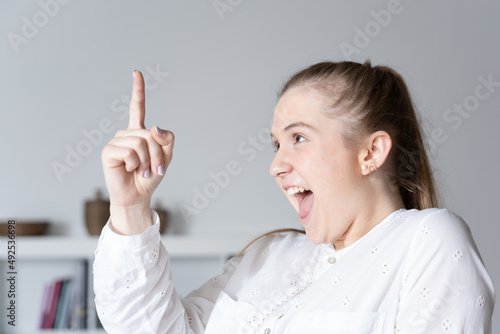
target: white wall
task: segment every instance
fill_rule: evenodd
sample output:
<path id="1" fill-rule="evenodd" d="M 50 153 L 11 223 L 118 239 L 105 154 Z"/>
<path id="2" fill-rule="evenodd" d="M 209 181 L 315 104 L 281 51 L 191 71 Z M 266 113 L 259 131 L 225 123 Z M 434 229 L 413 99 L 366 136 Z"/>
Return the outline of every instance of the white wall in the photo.
<path id="1" fill-rule="evenodd" d="M 500 201 L 498 169 L 499 116 L 500 89 L 499 84 L 479 92 L 490 96 L 479 99 L 472 98 L 483 77 L 500 83 L 499 2 L 465 1 L 441 2 L 401 0 L 386 25 L 377 24 L 371 11 L 379 12 L 395 1 L 305 1 L 223 0 L 219 2 L 236 4 L 219 16 L 212 1 L 66 1 L 57 8 L 48 5 L 56 0 L 5 2 L 0 3 L 0 111 L 0 150 L 2 162 L 0 177 L 0 218 L 47 219 L 53 223 L 51 234 L 84 235 L 83 203 L 104 185 L 99 152 L 115 131 L 104 133 L 101 142 L 91 146 L 89 154 L 58 179 L 52 165 L 56 162 L 66 165 L 67 147 L 82 149 L 86 138 L 82 131 L 96 129 L 102 121 L 116 129 L 126 127 L 127 121 L 121 117 L 126 104 L 119 100 L 130 91 L 132 70 L 160 69 L 159 79 L 149 78 L 150 91 L 147 96 L 147 126 L 158 124 L 176 133 L 175 156 L 167 176 L 156 195 L 176 216 L 171 231 L 197 234 L 256 235 L 264 231 L 284 226 L 299 227 L 295 213 L 267 173 L 272 156 L 271 145 L 259 141 L 251 156 L 252 136 L 267 132 L 276 100 L 275 93 L 285 79 L 296 70 L 317 61 L 346 59 L 341 46 L 359 46 L 351 59 L 393 66 L 403 74 L 411 88 L 428 133 L 435 133 L 432 155 L 445 206 L 462 215 L 469 224 L 496 286 L 500 286 L 500 269 L 496 255 L 500 229 L 495 209 Z M 212 181 L 209 173 L 222 171 L 234 159 L 243 169 L 187 224 L 178 210 L 181 204 L 192 206 L 196 188 L 201 190 Z M 464 115 L 446 112 L 456 104 L 472 103 Z M 369 42 L 356 39 L 356 29 L 372 28 Z M 497 329 L 500 325 L 498 306 L 495 317 Z M 34 22 L 41 26 L 31 30 L 27 27 Z"/>

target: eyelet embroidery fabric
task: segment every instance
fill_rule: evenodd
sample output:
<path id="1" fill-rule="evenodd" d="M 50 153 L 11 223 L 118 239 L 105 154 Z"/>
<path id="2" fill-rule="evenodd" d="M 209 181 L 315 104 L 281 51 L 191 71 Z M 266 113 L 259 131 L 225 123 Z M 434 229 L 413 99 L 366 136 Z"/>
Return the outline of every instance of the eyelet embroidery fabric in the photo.
<path id="1" fill-rule="evenodd" d="M 282 233 L 263 238 L 250 247 L 243 257 L 231 259 L 225 266 L 222 274 L 208 280 L 206 284 L 182 300 L 176 295 L 169 269 L 169 258 L 154 228 L 137 237 L 125 239 L 105 230 L 101 237 L 94 265 L 96 301 L 99 317 L 109 333 L 148 333 L 165 332 L 214 334 L 237 333 L 260 333 L 269 328 L 272 333 L 288 333 L 320 332 L 325 325 L 332 331 L 342 324 L 342 319 L 384 332 L 413 333 L 447 332 L 452 333 L 470 333 L 470 323 L 483 323 L 483 328 L 474 328 L 473 333 L 488 333 L 493 303 L 493 286 L 474 247 L 469 228 L 462 221 L 447 210 L 432 209 L 423 211 L 413 210 L 398 210 L 350 247 L 337 251 L 330 245 L 313 245 L 302 234 Z M 468 281 L 471 272 L 475 273 L 474 282 Z M 463 302 L 469 298 L 476 301 L 471 305 Z M 295 319 L 302 319 L 299 325 Z"/>

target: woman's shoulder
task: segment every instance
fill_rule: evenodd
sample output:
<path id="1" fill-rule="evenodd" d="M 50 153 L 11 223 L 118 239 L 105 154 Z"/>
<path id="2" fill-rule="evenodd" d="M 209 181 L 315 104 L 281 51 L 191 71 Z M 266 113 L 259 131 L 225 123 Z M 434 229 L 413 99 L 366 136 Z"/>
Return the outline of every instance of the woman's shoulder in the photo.
<path id="1" fill-rule="evenodd" d="M 484 332 L 483 330 L 475 331 L 489 321 L 494 303 L 494 291 L 493 286 L 467 224 L 460 216 L 449 210 L 432 208 L 423 210 L 410 210 L 413 214 L 406 221 L 410 238 L 402 241 L 407 252 L 402 252 L 404 261 L 402 266 L 403 282 L 401 293 L 401 298 L 404 309 L 400 314 L 400 318 L 407 327 L 424 325 L 430 328 L 437 328 L 444 317 L 445 312 L 452 315 L 468 315 L 463 319 L 452 320 L 459 326 L 458 330 L 469 333 Z M 431 315 L 426 317 L 423 313 Z"/>
<path id="2" fill-rule="evenodd" d="M 412 236 L 411 241 L 408 245 L 410 251 L 419 254 L 423 252 L 430 254 L 450 254 L 455 257 L 460 256 L 466 251 L 477 253 L 477 248 L 470 229 L 467 223 L 460 216 L 449 210 L 437 208 L 431 208 L 414 212 L 408 221 Z"/>
<path id="3" fill-rule="evenodd" d="M 431 235 L 445 237 L 458 237 L 462 236 L 469 237 L 472 235 L 469 227 L 462 217 L 447 209 L 441 208 L 428 208 L 430 209 L 414 210 L 415 211 L 410 220 L 412 224 L 417 230 L 417 231 L 424 235 Z"/>

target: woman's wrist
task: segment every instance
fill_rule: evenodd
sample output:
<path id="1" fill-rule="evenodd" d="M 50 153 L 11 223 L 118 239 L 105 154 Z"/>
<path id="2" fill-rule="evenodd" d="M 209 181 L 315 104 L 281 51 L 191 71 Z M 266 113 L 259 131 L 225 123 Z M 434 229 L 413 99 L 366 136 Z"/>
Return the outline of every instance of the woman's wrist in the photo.
<path id="1" fill-rule="evenodd" d="M 153 225 L 151 213 L 151 204 L 149 200 L 135 205 L 125 207 L 113 205 L 113 203 L 110 204 L 111 228 L 115 233 L 123 235 L 134 235 L 142 233 L 148 228 Z"/>

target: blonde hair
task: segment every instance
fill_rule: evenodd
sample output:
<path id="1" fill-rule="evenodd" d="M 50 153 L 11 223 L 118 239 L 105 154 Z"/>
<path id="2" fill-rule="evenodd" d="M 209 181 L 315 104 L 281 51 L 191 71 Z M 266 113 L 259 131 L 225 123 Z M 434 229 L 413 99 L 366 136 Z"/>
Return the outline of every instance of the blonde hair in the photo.
<path id="1" fill-rule="evenodd" d="M 257 241 L 264 237 L 274 234 L 288 232 L 293 232 L 305 234 L 305 231 L 291 228 L 287 228 L 283 229 L 277 229 L 266 233 L 254 239 L 249 243 L 239 252 L 237 256 L 241 256 L 245 253 L 247 249 Z"/>

